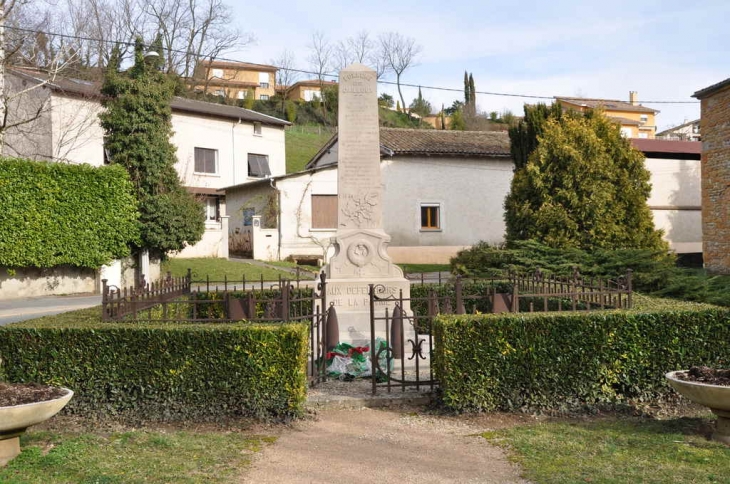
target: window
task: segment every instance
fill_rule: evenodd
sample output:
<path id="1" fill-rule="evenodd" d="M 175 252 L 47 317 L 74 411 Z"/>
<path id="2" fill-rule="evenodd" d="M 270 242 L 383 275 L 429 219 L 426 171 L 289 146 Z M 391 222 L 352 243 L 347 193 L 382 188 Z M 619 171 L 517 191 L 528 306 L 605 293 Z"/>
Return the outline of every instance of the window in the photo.
<path id="1" fill-rule="evenodd" d="M 239 90 L 237 94 L 237 99 L 241 100 L 245 98 L 246 96 L 246 92 L 241 90 Z"/>
<path id="2" fill-rule="evenodd" d="M 219 212 L 220 206 L 218 197 L 208 197 L 205 199 L 206 221 L 210 222 L 214 222 L 219 220 Z"/>
<path id="3" fill-rule="evenodd" d="M 196 173 L 217 174 L 217 150 L 213 149 L 195 147 L 194 150 L 195 163 L 194 170 Z"/>
<path id="4" fill-rule="evenodd" d="M 255 214 L 255 208 L 243 208 L 242 212 L 243 218 L 243 226 L 252 226 L 253 224 L 253 217 Z"/>
<path id="5" fill-rule="evenodd" d="M 312 212 L 311 217 L 312 222 L 311 229 L 337 229 L 338 213 L 337 195 L 312 195 L 311 197 Z"/>
<path id="6" fill-rule="evenodd" d="M 304 100 L 310 102 L 316 99 L 319 99 L 320 92 L 317 90 L 310 90 L 308 89 L 303 91 Z"/>
<path id="7" fill-rule="evenodd" d="M 638 138 L 645 139 L 649 138 L 648 137 L 648 133 L 642 132 L 641 132 L 638 134 Z"/>
<path id="8" fill-rule="evenodd" d="M 259 73 L 259 86 L 262 88 L 269 88 L 269 73 L 262 72 L 264 73 Z"/>
<path id="9" fill-rule="evenodd" d="M 222 89 L 217 89 L 214 94 L 217 96 L 221 97 L 225 97 L 225 91 Z"/>
<path id="10" fill-rule="evenodd" d="M 269 95 L 264 95 L 263 93 L 260 97 L 260 100 L 269 100 Z"/>
<path id="11" fill-rule="evenodd" d="M 632 138 L 633 136 L 633 131 L 631 127 L 621 127 L 621 135 L 626 138 Z"/>
<path id="12" fill-rule="evenodd" d="M 438 230 L 441 228 L 440 221 L 440 204 L 421 204 L 421 230 Z"/>
<path id="13" fill-rule="evenodd" d="M 213 69 L 212 72 L 213 77 L 219 78 L 223 78 L 223 69 Z"/>
<path id="14" fill-rule="evenodd" d="M 640 115 L 640 122 L 643 123 L 647 123 L 648 121 L 648 115 Z"/>
<path id="15" fill-rule="evenodd" d="M 261 136 L 262 134 L 262 126 L 260 122 L 255 122 L 253 123 L 254 135 L 258 135 Z"/>
<path id="16" fill-rule="evenodd" d="M 248 154 L 248 176 L 250 177 L 263 178 L 271 175 L 267 155 L 253 154 Z"/>

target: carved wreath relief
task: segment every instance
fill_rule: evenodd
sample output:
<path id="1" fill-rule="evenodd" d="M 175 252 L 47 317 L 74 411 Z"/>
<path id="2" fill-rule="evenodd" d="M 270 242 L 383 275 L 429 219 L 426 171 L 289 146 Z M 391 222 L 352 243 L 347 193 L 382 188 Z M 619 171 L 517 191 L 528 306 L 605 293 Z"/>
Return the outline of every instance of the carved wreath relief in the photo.
<path id="1" fill-rule="evenodd" d="M 373 224 L 373 219 L 378 202 L 378 196 L 377 192 L 371 192 L 363 191 L 356 194 L 347 195 L 347 200 L 342 210 L 342 214 L 359 228 Z"/>

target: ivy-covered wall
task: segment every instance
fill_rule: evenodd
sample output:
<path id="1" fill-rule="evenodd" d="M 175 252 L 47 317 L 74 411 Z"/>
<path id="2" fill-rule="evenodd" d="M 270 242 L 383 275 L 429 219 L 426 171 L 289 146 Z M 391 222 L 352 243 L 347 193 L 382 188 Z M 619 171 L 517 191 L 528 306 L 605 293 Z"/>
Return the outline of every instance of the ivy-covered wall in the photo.
<path id="1" fill-rule="evenodd" d="M 130 254 L 130 244 L 139 238 L 137 206 L 127 172 L 120 166 L 93 167 L 86 165 L 71 165 L 0 157 L 0 265 L 11 274 L 16 267 L 48 268 L 64 265 L 95 269 L 110 261 Z"/>

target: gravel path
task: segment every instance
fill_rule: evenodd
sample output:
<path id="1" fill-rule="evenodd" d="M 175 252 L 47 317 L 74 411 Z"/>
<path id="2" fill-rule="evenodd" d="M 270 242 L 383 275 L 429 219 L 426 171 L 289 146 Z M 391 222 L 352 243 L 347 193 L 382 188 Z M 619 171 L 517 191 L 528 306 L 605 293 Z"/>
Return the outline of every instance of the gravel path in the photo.
<path id="1" fill-rule="evenodd" d="M 298 423 L 280 436 L 276 443 L 257 455 L 253 465 L 242 477 L 243 483 L 339 483 L 346 482 L 409 483 L 523 483 L 518 468 L 508 462 L 502 450 L 489 444 L 475 433 L 486 430 L 477 423 L 455 417 L 444 417 L 363 408 L 355 410 L 324 409 L 315 419 Z"/>

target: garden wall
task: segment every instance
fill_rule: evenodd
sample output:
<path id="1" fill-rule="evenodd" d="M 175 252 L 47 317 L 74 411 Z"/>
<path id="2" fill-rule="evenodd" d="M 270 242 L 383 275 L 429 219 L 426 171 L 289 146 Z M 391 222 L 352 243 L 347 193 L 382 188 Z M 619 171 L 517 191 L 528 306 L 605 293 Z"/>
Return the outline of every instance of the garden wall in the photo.
<path id="1" fill-rule="evenodd" d="M 541 313 L 514 315 L 440 316 L 434 323 L 435 351 L 434 366 L 443 394 L 443 402 L 446 407 L 459 411 L 534 409 L 560 409 L 607 403 L 658 401 L 673 395 L 664 378 L 665 373 L 694 365 L 727 366 L 730 361 L 730 310 L 708 308 L 696 310 L 643 312 L 621 311 L 578 313 Z"/>
<path id="2" fill-rule="evenodd" d="M 44 295 L 54 295 L 98 292 L 98 282 L 97 272 L 93 269 L 65 265 L 48 268 L 36 268 L 32 267 L 20 268 L 9 268 L 0 266 L 0 300 L 24 297 L 32 297 Z"/>
<path id="3" fill-rule="evenodd" d="M 12 382 L 35 382 L 65 386 L 75 391 L 75 395 L 67 407 L 66 413 L 105 417 L 114 416 L 133 419 L 209 421 L 229 417 L 287 418 L 301 415 L 306 394 L 306 371 L 308 340 L 308 326 L 299 324 L 253 325 L 239 324 L 221 324 L 99 323 L 101 309 L 97 307 L 0 328 L 0 378 Z"/>

